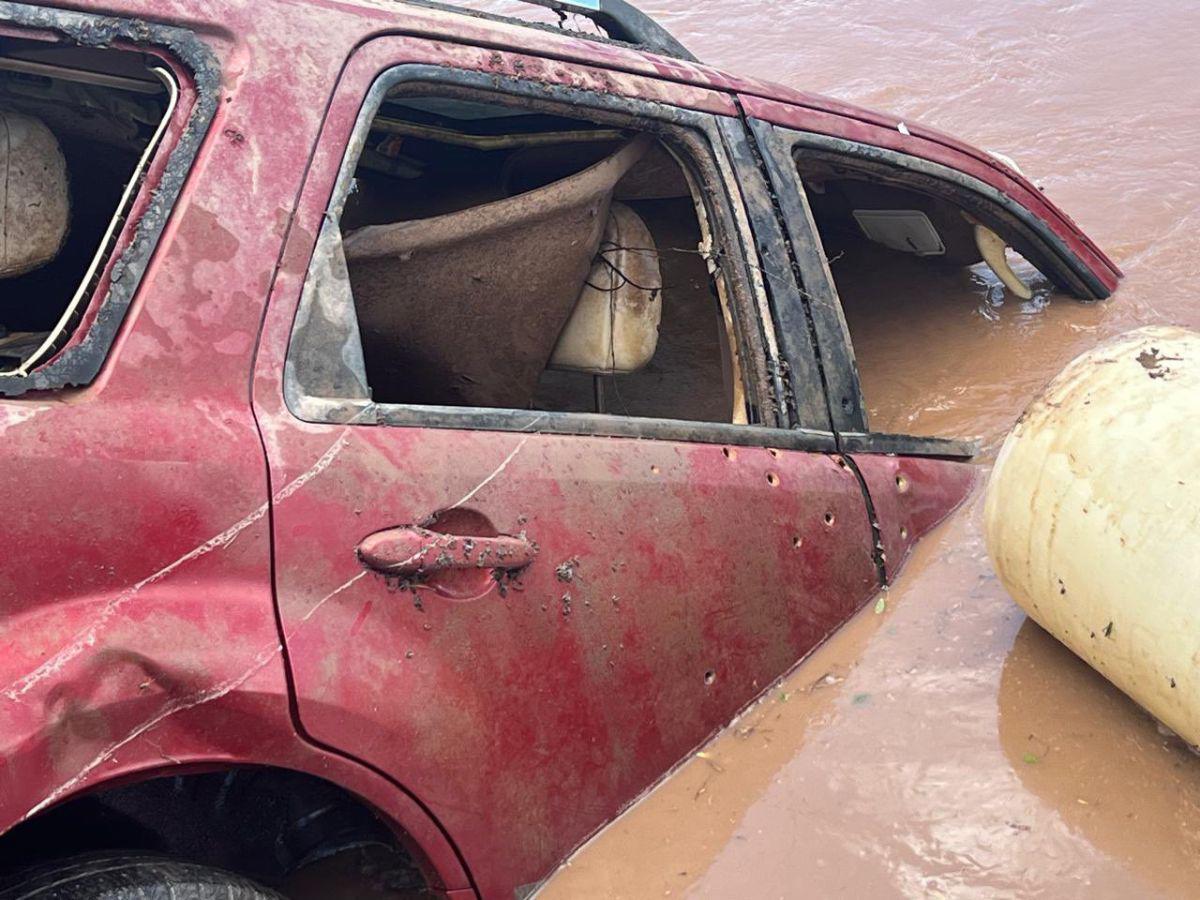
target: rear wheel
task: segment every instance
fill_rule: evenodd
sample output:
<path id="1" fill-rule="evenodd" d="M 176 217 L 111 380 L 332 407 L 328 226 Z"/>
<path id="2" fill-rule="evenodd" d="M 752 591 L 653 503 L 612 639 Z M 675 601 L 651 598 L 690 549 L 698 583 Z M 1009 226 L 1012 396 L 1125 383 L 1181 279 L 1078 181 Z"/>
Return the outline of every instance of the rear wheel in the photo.
<path id="1" fill-rule="evenodd" d="M 282 895 L 261 887 L 240 876 L 217 869 L 145 854 L 113 853 L 72 858 L 41 866 L 0 887 L 0 900 L 283 900 Z"/>

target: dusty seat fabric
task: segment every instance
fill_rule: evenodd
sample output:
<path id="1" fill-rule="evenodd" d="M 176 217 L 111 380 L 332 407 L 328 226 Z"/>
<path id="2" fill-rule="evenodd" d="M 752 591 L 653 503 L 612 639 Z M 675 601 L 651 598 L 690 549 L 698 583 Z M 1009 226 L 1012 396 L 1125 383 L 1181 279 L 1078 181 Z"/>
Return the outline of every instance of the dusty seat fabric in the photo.
<path id="1" fill-rule="evenodd" d="M 604 231 L 615 184 L 645 154 L 653 139 L 640 135 L 605 159 L 567 178 L 510 198 L 429 219 L 368 226 L 346 236 L 344 246 L 362 333 L 364 355 L 375 399 L 387 402 L 510 408 L 525 408 L 583 288 Z"/>
<path id="2" fill-rule="evenodd" d="M 56 137 L 40 120 L 23 114 L 0 109 L 0 278 L 17 276 L 38 268 L 54 259 L 60 251 L 67 234 L 70 210 L 68 180 L 65 160 Z"/>

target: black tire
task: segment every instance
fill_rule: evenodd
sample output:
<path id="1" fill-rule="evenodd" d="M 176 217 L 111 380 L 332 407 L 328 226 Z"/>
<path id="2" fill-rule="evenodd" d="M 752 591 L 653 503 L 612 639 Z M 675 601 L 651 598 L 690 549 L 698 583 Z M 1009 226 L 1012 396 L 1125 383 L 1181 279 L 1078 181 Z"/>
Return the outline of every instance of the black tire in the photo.
<path id="1" fill-rule="evenodd" d="M 261 887 L 243 877 L 205 866 L 137 853 L 107 853 L 71 858 L 42 866 L 0 886 L 0 900 L 285 900 L 281 895 Z"/>

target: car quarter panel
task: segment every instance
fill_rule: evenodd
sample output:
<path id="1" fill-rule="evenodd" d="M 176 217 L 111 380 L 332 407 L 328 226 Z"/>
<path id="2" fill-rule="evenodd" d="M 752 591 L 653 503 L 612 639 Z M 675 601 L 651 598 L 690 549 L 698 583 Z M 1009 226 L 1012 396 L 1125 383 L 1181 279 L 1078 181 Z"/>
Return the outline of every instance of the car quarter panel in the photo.
<path id="1" fill-rule="evenodd" d="M 285 765 L 337 778 L 418 835 L 430 822 L 401 792 L 366 786 L 361 769 L 324 756 L 299 740 L 294 730 L 271 593 L 267 476 L 248 391 L 251 362 L 268 288 L 327 95 L 357 32 L 305 51 L 309 64 L 299 78 L 288 63 L 321 25 L 298 16 L 294 33 L 257 34 L 250 8 L 225 4 L 197 26 L 224 72 L 218 110 L 99 378 L 86 388 L 0 401 L 4 556 L 0 585 L 0 831 L 103 782 L 178 765 L 253 763 Z M 451 849 L 431 836 L 426 846 L 448 881 L 466 882 Z M 103 46 L 108 32 L 103 18 L 92 18 L 70 35 Z M 59 20 L 47 10 L 32 35 L 55 36 Z M 186 5 L 162 3 L 156 11 L 165 17 Z M 159 167 L 141 193 L 148 194 L 162 175 Z M 289 140 L 277 139 L 285 123 Z"/>

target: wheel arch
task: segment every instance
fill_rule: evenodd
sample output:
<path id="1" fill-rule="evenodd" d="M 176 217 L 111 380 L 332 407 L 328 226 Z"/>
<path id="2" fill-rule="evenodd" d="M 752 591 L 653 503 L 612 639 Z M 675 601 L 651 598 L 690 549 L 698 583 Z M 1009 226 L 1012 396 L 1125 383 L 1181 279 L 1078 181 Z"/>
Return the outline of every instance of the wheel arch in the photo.
<path id="1" fill-rule="evenodd" d="M 220 826 L 224 817 L 214 798 L 224 785 L 237 783 L 239 809 L 252 810 L 259 804 L 277 809 L 284 795 L 292 801 L 287 810 L 300 818 L 313 814 L 303 833 L 284 834 L 290 822 L 283 822 L 278 838 L 288 838 L 273 874 L 282 874 L 289 862 L 296 868 L 338 847 L 387 835 L 394 847 L 406 854 L 429 887 L 450 892 L 472 888 L 471 880 L 455 846 L 436 820 L 405 789 L 358 763 L 297 740 L 286 754 L 269 747 L 258 759 L 199 754 L 173 759 L 166 749 L 144 753 L 134 748 L 120 759 L 119 769 L 66 790 L 44 808 L 22 815 L 7 803 L 0 804 L 0 873 L 63 855 L 118 848 L 158 851 L 262 879 L 265 874 L 236 863 L 242 849 L 262 846 L 262 836 Z M 179 851 L 180 842 L 204 830 L 220 836 L 201 852 Z M 162 822 L 199 813 L 203 814 L 189 827 L 163 833 Z M 12 797 L 5 771 L 0 768 L 0 797 Z M 324 816 L 321 832 L 310 831 L 312 824 Z M 319 839 L 328 837 L 334 844 L 321 847 Z"/>

